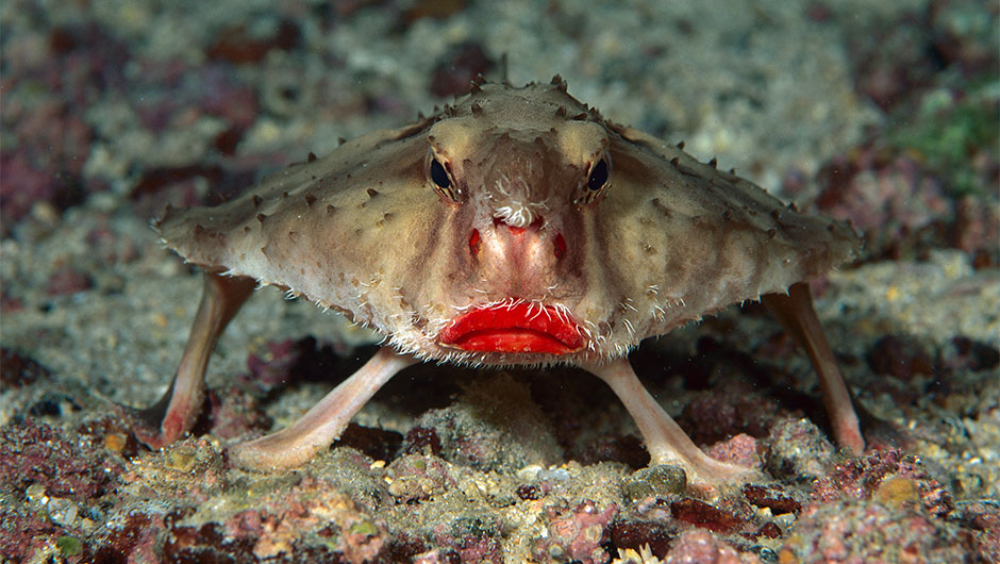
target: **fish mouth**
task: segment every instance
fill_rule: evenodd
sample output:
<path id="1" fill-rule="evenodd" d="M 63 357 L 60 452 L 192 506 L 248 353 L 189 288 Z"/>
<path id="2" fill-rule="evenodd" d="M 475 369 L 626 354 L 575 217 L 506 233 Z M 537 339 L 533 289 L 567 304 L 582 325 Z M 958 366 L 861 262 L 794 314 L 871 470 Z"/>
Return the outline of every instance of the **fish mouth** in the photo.
<path id="1" fill-rule="evenodd" d="M 564 311 L 551 306 L 518 302 L 511 304 L 501 304 L 474 309 L 457 317 L 439 334 L 438 341 L 443 345 L 476 352 L 569 354 L 583 348 L 585 341 L 578 324 Z"/>

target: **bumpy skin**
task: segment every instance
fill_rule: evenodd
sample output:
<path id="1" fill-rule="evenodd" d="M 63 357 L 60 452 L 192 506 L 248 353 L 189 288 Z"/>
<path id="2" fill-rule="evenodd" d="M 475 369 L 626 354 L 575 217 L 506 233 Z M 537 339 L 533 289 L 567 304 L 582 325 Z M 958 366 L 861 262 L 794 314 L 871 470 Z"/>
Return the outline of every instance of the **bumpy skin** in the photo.
<path id="1" fill-rule="evenodd" d="M 813 278 L 853 258 L 859 241 L 848 225 L 795 212 L 751 183 L 697 161 L 679 149 L 640 132 L 611 123 L 567 94 L 563 83 L 518 88 L 487 84 L 438 114 L 401 129 L 377 132 L 345 144 L 328 156 L 282 170 L 240 198 L 218 207 L 169 212 L 157 225 L 164 242 L 191 263 L 284 288 L 384 333 L 394 347 L 424 359 L 490 364 L 582 363 L 623 356 L 641 341 L 741 301 L 785 290 L 793 283 Z M 569 355 L 466 352 L 437 342 L 438 335 L 457 315 L 472 308 L 515 299 L 557 307 L 579 322 L 587 346 Z M 432 156 L 448 169 L 454 200 L 437 187 L 428 172 Z M 588 187 L 588 174 L 601 157 L 610 161 L 608 182 L 596 192 Z M 512 234 L 508 226 L 526 227 L 527 237 Z M 469 245 L 474 230 L 479 234 L 478 245 Z M 560 235 L 566 250 L 558 251 L 556 241 Z"/>
<path id="2" fill-rule="evenodd" d="M 419 359 L 490 365 L 567 363 L 581 366 L 608 383 L 633 415 L 655 463 L 680 464 L 692 482 L 711 485 L 753 475 L 747 470 L 707 458 L 640 385 L 625 355 L 639 342 L 737 302 L 761 297 L 809 354 L 817 370 L 838 442 L 858 453 L 864 446 L 850 399 L 802 283 L 854 257 L 859 241 L 850 226 L 827 219 L 799 214 L 749 182 L 698 162 L 681 150 L 635 130 L 613 124 L 567 94 L 565 84 L 556 78 L 551 85 L 478 85 L 471 94 L 433 116 L 397 130 L 377 132 L 346 144 L 326 157 L 294 165 L 270 177 L 238 199 L 215 208 L 168 212 L 156 225 L 165 243 L 189 261 L 206 269 L 207 290 L 171 393 L 144 414 L 154 427 L 138 434 L 148 445 L 165 445 L 188 430 L 198 408 L 208 357 L 216 338 L 249 294 L 249 284 L 275 285 L 381 331 L 389 340 L 381 352 L 293 425 L 279 432 L 233 448 L 234 460 L 255 469 L 287 468 L 307 461 L 337 438 L 351 416 L 395 373 Z"/>

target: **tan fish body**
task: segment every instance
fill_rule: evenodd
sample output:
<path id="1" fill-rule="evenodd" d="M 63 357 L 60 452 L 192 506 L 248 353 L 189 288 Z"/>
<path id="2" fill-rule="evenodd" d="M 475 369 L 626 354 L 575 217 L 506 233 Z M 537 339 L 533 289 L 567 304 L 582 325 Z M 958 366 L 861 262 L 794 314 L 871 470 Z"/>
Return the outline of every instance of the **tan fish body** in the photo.
<path id="1" fill-rule="evenodd" d="M 627 361 L 627 353 L 643 340 L 748 299 L 762 299 L 809 354 L 818 372 L 837 441 L 858 453 L 864 445 L 849 396 L 810 303 L 806 282 L 853 258 L 860 242 L 851 227 L 825 218 L 800 214 L 746 180 L 699 162 L 679 149 L 638 131 L 609 122 L 567 94 L 558 76 L 550 85 L 474 85 L 473 92 L 437 114 L 400 129 L 376 132 L 345 144 L 326 157 L 291 166 L 271 176 L 240 198 L 214 208 L 168 211 L 156 225 L 165 244 L 206 272 L 206 291 L 173 387 L 161 403 L 144 412 L 152 427 L 139 434 L 152 447 L 170 443 L 191 428 L 202 397 L 205 368 L 218 335 L 257 285 L 275 285 L 381 332 L 387 338 L 380 353 L 297 422 L 280 432 L 233 447 L 239 463 L 260 470 L 303 464 L 336 439 L 353 414 L 396 372 L 415 361 L 433 360 L 475 365 L 546 365 L 560 362 L 582 367 L 608 382 L 635 418 L 654 462 L 684 466 L 691 483 L 713 484 L 751 475 L 749 469 L 718 462 L 704 455 L 641 386 Z"/>

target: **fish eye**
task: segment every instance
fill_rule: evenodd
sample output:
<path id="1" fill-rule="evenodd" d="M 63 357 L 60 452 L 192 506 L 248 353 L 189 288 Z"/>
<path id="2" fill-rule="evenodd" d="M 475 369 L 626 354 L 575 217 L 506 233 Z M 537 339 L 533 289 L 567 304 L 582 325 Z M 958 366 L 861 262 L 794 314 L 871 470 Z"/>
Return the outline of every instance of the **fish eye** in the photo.
<path id="1" fill-rule="evenodd" d="M 460 201 L 460 191 L 457 185 L 454 181 L 445 164 L 441 162 L 433 152 L 429 152 L 426 173 L 434 187 L 441 196 L 451 201 L 456 203 Z"/>
<path id="2" fill-rule="evenodd" d="M 595 192 L 604 187 L 608 179 L 609 173 L 606 158 L 601 158 L 591 169 L 587 184 L 589 190 Z"/>
<path id="3" fill-rule="evenodd" d="M 582 206 L 586 205 L 594 201 L 600 196 L 610 183 L 612 166 L 609 155 L 604 154 L 591 165 L 585 185 L 577 192 L 577 196 L 574 200 L 575 204 Z"/>
<path id="4" fill-rule="evenodd" d="M 436 159 L 432 159 L 430 167 L 430 175 L 432 180 L 437 186 L 443 190 L 448 190 L 451 186 L 451 182 L 447 173 L 442 164 Z"/>

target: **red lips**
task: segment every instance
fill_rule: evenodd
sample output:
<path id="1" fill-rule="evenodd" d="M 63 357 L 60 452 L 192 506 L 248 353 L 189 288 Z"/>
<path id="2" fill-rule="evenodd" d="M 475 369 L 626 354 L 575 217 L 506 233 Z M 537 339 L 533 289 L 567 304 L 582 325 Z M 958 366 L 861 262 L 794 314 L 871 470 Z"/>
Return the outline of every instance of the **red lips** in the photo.
<path id="1" fill-rule="evenodd" d="M 439 335 L 439 343 L 470 351 L 512 353 L 533 353 L 566 354 L 584 347 L 584 340 L 578 327 L 566 314 L 561 314 L 553 307 L 518 303 L 511 305 L 499 305 L 473 310 L 458 317 Z"/>

